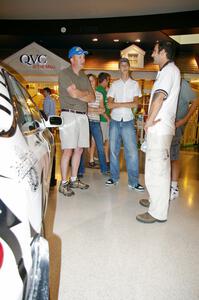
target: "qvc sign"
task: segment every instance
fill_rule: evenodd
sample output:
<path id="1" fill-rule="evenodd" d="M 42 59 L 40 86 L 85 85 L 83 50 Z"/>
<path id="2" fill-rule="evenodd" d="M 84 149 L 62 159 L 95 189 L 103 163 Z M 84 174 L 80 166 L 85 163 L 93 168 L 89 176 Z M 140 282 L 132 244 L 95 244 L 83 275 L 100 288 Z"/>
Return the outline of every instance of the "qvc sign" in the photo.
<path id="1" fill-rule="evenodd" d="M 46 65 L 47 63 L 47 59 L 46 55 L 35 55 L 29 54 L 31 55 L 25 54 L 24 54 L 20 56 L 20 62 L 29 66 L 38 65 Z"/>

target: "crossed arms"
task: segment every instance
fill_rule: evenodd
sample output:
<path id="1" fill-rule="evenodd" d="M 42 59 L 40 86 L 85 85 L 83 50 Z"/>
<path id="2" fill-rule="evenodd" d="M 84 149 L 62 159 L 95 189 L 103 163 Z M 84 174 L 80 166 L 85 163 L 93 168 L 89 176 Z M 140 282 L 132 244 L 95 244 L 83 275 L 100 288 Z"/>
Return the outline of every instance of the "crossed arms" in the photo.
<path id="1" fill-rule="evenodd" d="M 85 102 L 93 102 L 95 100 L 95 96 L 93 91 L 83 90 L 81 90 L 77 89 L 76 85 L 74 84 L 70 85 L 67 89 L 67 90 L 69 94 L 72 98 L 76 98 L 81 100 Z"/>
<path id="2" fill-rule="evenodd" d="M 138 96 L 137 96 L 135 97 L 134 97 L 132 101 L 128 102 L 114 102 L 114 98 L 110 97 L 108 99 L 108 107 L 109 109 L 120 108 L 130 108 L 137 107 L 138 105 Z"/>

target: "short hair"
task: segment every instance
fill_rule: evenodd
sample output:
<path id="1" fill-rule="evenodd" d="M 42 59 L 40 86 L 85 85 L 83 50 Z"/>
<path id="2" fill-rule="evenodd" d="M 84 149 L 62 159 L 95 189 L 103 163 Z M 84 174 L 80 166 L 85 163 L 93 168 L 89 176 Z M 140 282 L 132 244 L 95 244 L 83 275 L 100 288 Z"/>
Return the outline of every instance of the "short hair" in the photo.
<path id="1" fill-rule="evenodd" d="M 130 63 L 128 59 L 129 58 L 123 57 L 121 58 L 120 59 L 118 63 L 118 64 L 120 68 L 120 64 L 123 62 L 127 63 L 129 66 L 130 68 Z"/>
<path id="2" fill-rule="evenodd" d="M 111 77 L 109 73 L 103 72 L 101 72 L 100 74 L 99 72 L 98 79 L 99 84 L 103 82 L 105 80 L 109 80 L 107 79 Z"/>
<path id="3" fill-rule="evenodd" d="M 166 53 L 167 57 L 169 60 L 173 60 L 175 56 L 175 46 L 173 42 L 169 41 L 157 41 L 155 45 L 158 45 L 159 52 L 164 49 Z"/>
<path id="4" fill-rule="evenodd" d="M 49 87 L 45 87 L 43 90 L 50 94 L 51 94 L 51 89 Z"/>

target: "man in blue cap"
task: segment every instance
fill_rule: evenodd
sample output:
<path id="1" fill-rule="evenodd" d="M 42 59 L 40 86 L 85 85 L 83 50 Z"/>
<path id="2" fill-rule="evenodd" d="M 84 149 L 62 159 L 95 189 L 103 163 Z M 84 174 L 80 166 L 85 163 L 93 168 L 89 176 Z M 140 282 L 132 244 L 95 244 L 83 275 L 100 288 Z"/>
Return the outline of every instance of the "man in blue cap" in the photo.
<path id="1" fill-rule="evenodd" d="M 77 177 L 77 173 L 83 148 L 89 148 L 89 127 L 87 113 L 88 102 L 93 102 L 95 99 L 95 95 L 88 79 L 83 70 L 85 63 L 85 56 L 89 53 L 76 45 L 69 50 L 68 57 L 71 63 L 71 66 L 61 71 L 59 75 L 59 94 L 60 98 L 61 114 L 64 124 L 60 130 L 60 136 L 62 152 L 61 163 L 61 173 L 62 179 L 59 188 L 59 192 L 62 193 L 66 196 L 70 196 L 74 195 L 74 191 L 70 188 L 86 189 L 90 186 L 82 182 Z M 70 161 L 71 159 L 71 175 L 70 180 L 67 180 L 68 170 Z"/>

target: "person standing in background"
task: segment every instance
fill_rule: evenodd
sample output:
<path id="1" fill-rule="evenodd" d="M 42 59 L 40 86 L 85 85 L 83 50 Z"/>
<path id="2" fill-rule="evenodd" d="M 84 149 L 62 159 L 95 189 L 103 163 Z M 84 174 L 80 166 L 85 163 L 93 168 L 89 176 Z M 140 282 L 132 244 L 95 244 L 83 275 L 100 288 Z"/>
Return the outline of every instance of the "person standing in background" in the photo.
<path id="1" fill-rule="evenodd" d="M 100 124 L 100 114 L 104 113 L 105 111 L 103 99 L 103 95 L 97 91 L 95 90 L 96 86 L 97 80 L 96 76 L 92 74 L 87 74 L 88 77 L 92 87 L 95 93 L 95 98 L 96 98 L 94 102 L 88 104 L 88 114 L 90 131 L 91 135 L 91 139 L 93 136 L 96 146 L 99 160 L 101 172 L 104 175 L 108 175 L 108 168 L 106 162 L 104 151 L 103 143 L 103 139 L 102 132 Z"/>
<path id="2" fill-rule="evenodd" d="M 175 135 L 172 140 L 171 147 L 171 183 L 170 200 L 173 200 L 179 196 L 179 190 L 178 183 L 180 172 L 180 162 L 179 158 L 180 150 L 180 145 L 181 139 L 183 135 L 186 124 L 198 107 L 199 105 L 199 98 L 193 90 L 188 82 L 184 79 L 182 79 L 181 84 L 178 102 L 176 117 L 176 128 Z"/>
<path id="3" fill-rule="evenodd" d="M 81 156 L 83 148 L 89 148 L 89 127 L 87 114 L 88 102 L 92 102 L 96 99 L 93 90 L 87 77 L 83 70 L 85 63 L 85 55 L 89 53 L 76 45 L 69 50 L 68 57 L 72 65 L 61 71 L 59 75 L 59 84 L 61 112 L 64 124 L 60 129 L 60 136 L 62 152 L 61 161 L 61 175 L 62 179 L 59 188 L 59 192 L 64 194 L 66 196 L 71 196 L 75 194 L 72 188 L 86 189 L 90 186 L 81 181 L 77 176 Z M 71 160 L 71 176 L 69 182 L 67 179 L 69 164 Z"/>
<path id="4" fill-rule="evenodd" d="M 151 93 L 149 105 L 148 117 L 145 124 L 145 131 L 147 135 L 147 146 L 145 164 L 145 182 L 149 195 L 149 199 L 141 199 L 139 203 L 143 206 L 148 207 L 148 212 L 137 215 L 136 219 L 141 222 L 145 223 L 164 222 L 167 220 L 170 194 L 171 169 L 170 156 L 170 150 L 172 138 L 175 133 L 175 121 L 180 84 L 180 72 L 176 65 L 173 63 L 174 53 L 173 43 L 167 41 L 155 43 L 152 55 L 155 64 L 159 65 L 160 70 L 157 74 Z"/>
<path id="5" fill-rule="evenodd" d="M 56 111 L 55 108 L 56 108 L 54 100 L 51 97 L 51 90 L 49 87 L 45 87 L 43 90 L 43 93 L 45 97 L 44 99 L 43 106 L 43 111 L 45 115 L 47 118 L 52 115 L 55 115 Z M 56 160 L 56 145 L 55 148 L 53 160 L 52 170 L 51 177 L 50 186 L 55 186 L 57 182 L 56 178 L 55 178 Z M 52 133 L 54 133 L 53 129 L 54 128 L 50 129 Z M 55 139 L 55 136 L 54 137 Z"/>
<path id="6" fill-rule="evenodd" d="M 55 101 L 51 98 L 50 94 L 51 96 L 51 89 L 49 87 L 45 87 L 43 90 L 43 91 L 45 98 L 43 104 L 43 110 L 46 116 L 49 117 L 51 115 L 55 115 Z"/>
<path id="7" fill-rule="evenodd" d="M 108 168 L 110 168 L 109 147 L 109 134 L 110 114 L 110 110 L 108 107 L 107 97 L 107 93 L 109 86 L 110 82 L 110 78 L 111 78 L 110 74 L 103 72 L 101 72 L 98 76 L 98 86 L 96 87 L 96 91 L 100 92 L 103 96 L 105 111 L 104 113 L 100 115 L 100 123 L 102 131 L 103 136 L 104 148 L 105 153 L 106 161 Z"/>

